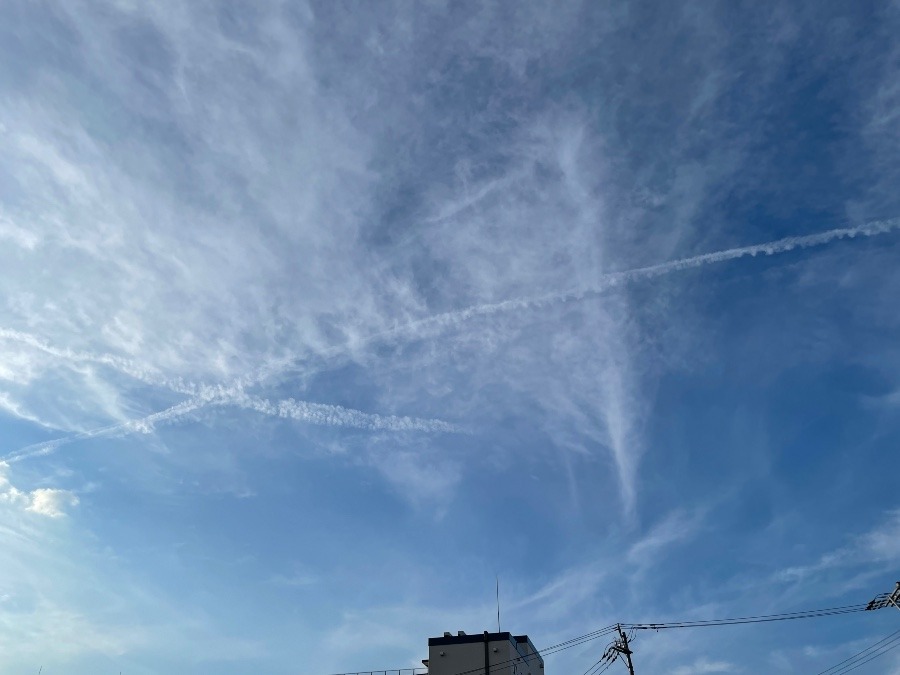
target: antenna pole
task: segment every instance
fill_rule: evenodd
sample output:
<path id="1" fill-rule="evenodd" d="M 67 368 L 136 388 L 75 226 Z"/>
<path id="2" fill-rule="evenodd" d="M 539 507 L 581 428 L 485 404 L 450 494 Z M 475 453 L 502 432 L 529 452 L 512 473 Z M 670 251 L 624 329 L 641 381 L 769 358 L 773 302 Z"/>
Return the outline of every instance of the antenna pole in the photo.
<path id="1" fill-rule="evenodd" d="M 497 574 L 496 579 L 496 592 L 497 612 L 497 616 L 498 634 L 500 631 L 500 609 L 499 586 L 499 577 Z"/>

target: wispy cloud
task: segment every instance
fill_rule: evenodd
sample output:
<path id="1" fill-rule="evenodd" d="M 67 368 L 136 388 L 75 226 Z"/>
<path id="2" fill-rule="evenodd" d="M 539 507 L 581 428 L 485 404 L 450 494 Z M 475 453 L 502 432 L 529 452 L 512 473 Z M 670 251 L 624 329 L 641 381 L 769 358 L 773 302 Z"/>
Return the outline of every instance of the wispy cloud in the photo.
<path id="1" fill-rule="evenodd" d="M 737 668 L 735 664 L 720 660 L 711 660 L 705 657 L 701 657 L 689 665 L 685 665 L 677 667 L 672 671 L 672 675 L 701 675 L 713 673 L 728 673 L 737 672 Z"/>
<path id="2" fill-rule="evenodd" d="M 19 343 L 65 363 L 74 364 L 92 363 L 109 367 L 142 382 L 153 385 L 162 386 L 176 391 L 184 389 L 184 384 L 167 379 L 154 367 L 134 360 L 109 354 L 100 354 L 55 347 L 35 336 L 21 331 L 4 328 L 0 328 L 0 339 Z"/>
<path id="3" fill-rule="evenodd" d="M 13 399 L 9 392 L 0 391 L 0 410 L 4 410 L 14 417 L 25 420 L 46 428 L 52 429 L 56 429 L 56 426 L 42 419 L 25 409 L 23 405 Z"/>
<path id="4" fill-rule="evenodd" d="M 668 515 L 662 520 L 651 528 L 649 532 L 630 546 L 627 557 L 630 562 L 646 566 L 653 565 L 658 559 L 659 553 L 666 548 L 686 541 L 696 535 L 702 522 L 703 515 L 699 513 L 693 515 L 689 515 L 682 511 L 677 511 Z"/>
<path id="5" fill-rule="evenodd" d="M 315 576 L 301 573 L 296 573 L 288 575 L 277 574 L 267 579 L 267 583 L 277 586 L 289 588 L 304 588 L 312 586 L 318 583 L 319 579 Z"/>
<path id="6" fill-rule="evenodd" d="M 542 621 L 556 620 L 584 609 L 585 604 L 593 601 L 599 588 L 609 580 L 610 573 L 603 563 L 606 561 L 594 561 L 589 564 L 568 569 L 531 593 L 522 597 L 511 605 L 510 610 L 517 612 L 527 612 Z"/>
<path id="7" fill-rule="evenodd" d="M 364 338 L 357 344 L 404 339 L 429 339 L 456 328 L 470 321 L 503 313 L 540 310 L 553 305 L 596 297 L 617 288 L 674 273 L 749 257 L 782 255 L 797 250 L 824 246 L 840 240 L 885 235 L 900 228 L 900 218 L 870 222 L 850 227 L 838 228 L 814 234 L 788 237 L 763 243 L 721 250 L 643 267 L 603 274 L 595 284 L 561 292 L 476 305 L 440 314 L 398 326 Z M 604 408 L 610 450 L 616 465 L 625 510 L 632 512 L 636 499 L 636 478 L 641 452 L 639 444 L 635 442 L 632 415 L 628 410 L 628 382 L 619 381 L 623 374 L 621 363 L 618 369 L 606 369 L 604 381 L 611 393 Z"/>
<path id="8" fill-rule="evenodd" d="M 55 670 L 88 674 L 122 654 L 124 670 L 189 671 L 198 658 L 244 658 L 219 670 L 278 672 L 300 661 L 322 673 L 418 662 L 429 630 L 484 629 L 493 619 L 493 570 L 509 576 L 503 623 L 552 643 L 617 619 L 733 615 L 748 607 L 775 610 L 835 591 L 832 579 L 888 569 L 897 556 L 893 525 L 843 538 L 861 513 L 886 507 L 884 491 L 856 494 L 874 469 L 887 476 L 894 456 L 862 439 L 852 478 L 830 481 L 829 471 L 852 461 L 817 440 L 778 396 L 839 412 L 839 426 L 895 436 L 896 415 L 887 405 L 858 412 L 824 373 L 864 354 L 886 380 L 896 373 L 897 220 L 871 221 L 897 213 L 897 12 L 784 2 L 773 12 L 749 3 L 387 3 L 275 2 L 149 3 L 73 0 L 68 3 L 0 2 L 0 406 L 7 459 L 13 463 L 0 520 L 4 543 L 19 523 L 35 547 L 0 546 L 0 625 L 0 649 L 21 671 L 42 654 L 62 654 Z M 651 672 L 701 672 L 760 659 L 780 645 L 721 641 L 712 654 L 698 637 L 661 633 L 637 638 L 641 667 Z M 829 363 L 801 364 L 774 316 L 805 322 L 790 337 L 828 342 Z M 128 434 L 173 452 L 50 452 Z M 88 510 L 51 491 L 59 480 L 101 484 Z M 815 508 L 820 492 L 783 488 L 810 471 L 828 486 L 829 515 Z M 711 491 L 723 508 L 695 514 L 689 502 Z M 759 430 L 752 442 L 733 428 L 742 414 Z M 830 551 L 818 548 L 825 528 L 838 538 Z M 766 521 L 783 512 L 786 534 Z M 278 585 L 303 587 L 303 603 Z"/>
<path id="9" fill-rule="evenodd" d="M 900 562 L 900 510 L 894 510 L 887 513 L 883 521 L 867 532 L 854 536 L 851 543 L 823 554 L 815 563 L 790 567 L 781 570 L 774 576 L 777 581 L 802 583 L 807 583 L 818 575 L 837 569 L 865 565 L 885 565 L 892 566 Z"/>
<path id="10" fill-rule="evenodd" d="M 24 249 L 30 251 L 34 249 L 40 241 L 40 237 L 33 232 L 23 227 L 18 226 L 0 213 L 0 240 L 5 240 L 10 241 Z"/>
<path id="11" fill-rule="evenodd" d="M 248 374 L 262 382 L 300 364 L 311 373 L 325 357 L 370 358 L 378 345 L 434 337 L 476 320 L 561 305 L 670 273 L 754 255 L 776 255 L 853 236 L 872 236 L 897 228 L 894 220 L 689 257 L 619 272 L 601 273 L 624 257 L 614 241 L 631 213 L 604 213 L 604 204 L 620 197 L 615 181 L 595 182 L 619 149 L 588 123 L 590 105 L 543 106 L 499 114 L 489 105 L 468 128 L 466 146 L 451 148 L 442 105 L 428 97 L 434 74 L 453 72 L 444 54 L 410 63 L 411 34 L 386 38 L 384 17 L 354 18 L 350 25 L 368 37 L 348 50 L 366 67 L 353 69 L 359 79 L 321 75 L 343 71 L 348 54 L 312 49 L 317 31 L 279 5 L 255 18 L 267 38 L 258 42 L 225 30 L 226 23 L 198 21 L 190 8 L 174 12 L 119 6 L 113 12 L 58 10 L 63 26 L 75 81 L 100 72 L 108 86 L 97 106 L 119 110 L 129 122 L 155 133 L 132 138 L 127 149 L 96 132 L 93 114 L 69 99 L 37 107 L 18 94 L 4 102 L 4 146 L 22 167 L 20 193 L 48 195 L 35 217 L 11 204 L 2 217 L 28 253 L 56 256 L 62 249 L 79 256 L 78 277 L 60 269 L 61 284 L 38 288 L 15 279 L 32 279 L 39 257 L 18 259 L 6 295 L 19 304 L 2 336 L 57 359 L 102 365 L 193 398 L 157 423 L 217 402 L 195 400 L 190 381 L 214 382 Z M 604 360 L 593 375 L 603 382 L 591 390 L 592 410 L 580 399 L 560 406 L 584 416 L 592 441 L 605 445 L 613 458 L 626 510 L 635 508 L 646 400 L 635 336 L 621 334 L 628 311 L 602 322 Z M 499 100 L 516 100 L 527 78 L 525 65 L 547 52 L 547 44 L 517 35 L 505 49 L 488 39 L 491 12 L 464 24 L 480 38 L 463 42 L 500 70 L 480 73 L 503 81 Z M 692 125 L 711 121 L 727 67 L 710 74 L 683 73 L 689 86 L 683 105 Z M 372 428 L 422 426 L 421 422 L 348 416 L 339 411 L 246 401 L 257 408 L 278 407 L 277 415 Z M 678 173 L 671 200 L 684 193 L 671 229 L 699 229 L 703 214 L 695 214 L 704 190 L 696 171 Z M 433 162 L 421 147 L 444 147 L 461 189 L 449 196 L 442 173 L 421 175 Z M 155 57 L 150 62 L 119 34 L 122 25 L 136 26 Z M 431 269 L 463 270 L 473 292 L 460 292 L 455 277 L 444 287 Z M 383 98 L 385 90 L 424 104 L 411 118 Z M 688 31 L 714 30 L 711 16 L 676 17 Z M 100 327 L 87 341 L 92 351 L 59 348 L 91 326 Z M 576 28 L 578 19 L 567 13 L 550 22 L 557 38 Z M 443 308 L 496 298 L 410 321 L 430 305 L 432 291 Z M 617 46 L 635 48 L 613 30 L 623 18 L 615 15 L 601 21 Z M 638 170 L 664 176 L 675 163 L 668 155 Z M 414 136 L 396 139 L 396 130 L 424 121 L 426 114 L 438 115 Z M 401 243 L 419 238 L 425 252 L 409 264 Z M 666 203 L 663 188 L 641 181 L 655 208 Z M 722 45 L 699 40 L 705 57 L 720 56 Z M 407 74 L 382 90 L 370 83 L 398 72 Z M 595 356 L 586 338 L 577 346 L 582 362 Z M 693 135 L 674 127 L 679 153 Z M 358 115 L 369 106 L 385 106 L 384 115 Z M 42 311 L 48 297 L 67 311 Z M 172 162 L 177 153 L 190 153 L 195 162 Z M 396 215 L 381 194 L 397 195 Z M 303 118 L 300 127 L 285 117 L 286 109 Z M 31 223 L 32 239 L 22 240 L 23 223 Z M 611 110 L 626 104 L 618 94 L 608 103 Z M 215 206 L 197 195 L 223 195 Z M 219 76 L 225 62 L 234 78 Z M 644 253 L 658 249 L 642 239 Z M 286 14 L 298 23 L 285 30 Z M 270 359 L 287 367 L 260 366 Z M 513 132 L 499 133 L 514 118 Z M 177 179 L 170 168 L 185 165 Z"/>

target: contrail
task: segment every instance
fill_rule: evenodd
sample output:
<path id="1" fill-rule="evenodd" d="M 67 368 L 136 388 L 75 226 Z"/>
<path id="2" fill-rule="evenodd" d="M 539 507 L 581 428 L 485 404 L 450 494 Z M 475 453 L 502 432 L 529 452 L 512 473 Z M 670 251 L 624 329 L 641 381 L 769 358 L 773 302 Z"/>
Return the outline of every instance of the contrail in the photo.
<path id="1" fill-rule="evenodd" d="M 196 410 L 220 403 L 214 400 L 195 397 L 158 412 L 136 420 L 131 420 L 121 423 L 97 428 L 65 437 L 27 446 L 4 457 L 2 461 L 13 463 L 33 457 L 51 454 L 61 447 L 79 441 L 107 437 L 118 437 L 134 433 L 150 433 L 155 426 L 184 416 Z"/>
<path id="2" fill-rule="evenodd" d="M 857 226 L 834 229 L 810 235 L 792 236 L 764 243 L 712 252 L 638 268 L 601 275 L 596 284 L 542 295 L 511 299 L 495 303 L 484 303 L 415 320 L 361 337 L 352 344 L 337 345 L 319 352 L 316 356 L 326 358 L 343 354 L 352 348 L 405 336 L 426 337 L 428 333 L 439 333 L 476 318 L 578 300 L 602 294 L 614 288 L 672 273 L 747 257 L 778 255 L 800 249 L 820 247 L 845 238 L 870 237 L 888 233 L 900 228 L 900 217 L 869 222 Z M 107 365 L 147 383 L 162 386 L 193 397 L 209 386 L 164 378 L 154 369 L 131 360 L 108 354 L 96 354 L 56 348 L 27 333 L 0 328 L 0 338 L 17 341 L 62 359 L 78 362 L 93 362 Z M 236 386 L 251 386 L 302 362 L 304 358 L 288 357 L 267 365 L 235 381 Z"/>
<path id="3" fill-rule="evenodd" d="M 597 296 L 619 287 L 673 273 L 746 257 L 779 255 L 798 249 L 819 247 L 846 238 L 877 236 L 900 229 L 900 218 L 867 222 L 857 226 L 834 229 L 815 234 L 789 237 L 764 243 L 712 252 L 638 268 L 604 274 L 592 285 L 535 296 L 511 299 L 495 303 L 485 303 L 443 313 L 397 325 L 318 352 L 316 358 L 326 359 L 343 355 L 355 349 L 379 342 L 387 342 L 406 337 L 422 339 L 437 335 L 477 318 L 553 305 Z M 288 357 L 276 363 L 271 363 L 243 381 L 247 385 L 257 385 L 268 379 L 300 365 L 306 359 L 302 357 Z"/>
<path id="4" fill-rule="evenodd" d="M 277 364 L 268 364 L 254 375 L 239 379 L 233 385 L 199 385 L 164 379 L 148 368 L 129 360 L 110 355 L 86 353 L 52 347 L 30 335 L 0 328 L 0 338 L 18 341 L 60 358 L 105 364 L 151 384 L 158 384 L 192 396 L 188 400 L 144 418 L 101 428 L 27 447 L 8 456 L 9 462 L 52 452 L 62 445 L 81 440 L 103 436 L 152 430 L 154 425 L 171 421 L 203 407 L 214 405 L 235 405 L 269 415 L 301 420 L 311 423 L 367 429 L 413 430 L 429 432 L 459 432 L 457 427 L 441 420 L 376 415 L 342 407 L 292 400 L 273 402 L 244 394 L 244 385 L 258 384 L 271 376 L 299 363 L 298 359 L 287 359 Z M 578 300 L 602 294 L 614 288 L 672 273 L 747 257 L 780 255 L 798 249 L 820 247 L 841 239 L 876 236 L 900 229 L 900 218 L 868 222 L 858 226 L 834 229 L 812 235 L 792 236 L 764 243 L 718 251 L 604 275 L 594 285 L 536 296 L 482 304 L 431 316 L 371 334 L 355 342 L 359 346 L 409 335 L 423 337 L 450 329 L 476 318 Z M 351 346 L 341 345 L 326 350 L 318 355 L 325 358 L 346 352 Z"/>
<path id="5" fill-rule="evenodd" d="M 300 401 L 291 398 L 273 402 L 259 397 L 245 395 L 235 400 L 236 405 L 268 415 L 298 420 L 317 425 L 355 428 L 373 431 L 383 430 L 396 431 L 414 431 L 430 433 L 458 433 L 462 430 L 455 425 L 442 420 L 417 418 L 405 416 L 381 415 L 363 412 L 341 406 Z"/>
<path id="6" fill-rule="evenodd" d="M 157 369 L 133 360 L 109 354 L 100 354 L 55 347 L 31 334 L 12 329 L 0 328 L 0 339 L 17 342 L 28 346 L 55 358 L 73 363 L 92 363 L 104 365 L 145 383 L 157 386 L 161 386 L 180 393 L 190 393 L 191 385 L 180 381 L 168 379 L 162 376 Z"/>
<path id="7" fill-rule="evenodd" d="M 844 238 L 870 237 L 888 233 L 900 228 L 900 218 L 868 222 L 859 226 L 834 229 L 811 235 L 793 236 L 769 242 L 713 252 L 633 269 L 605 274 L 594 285 L 548 294 L 477 305 L 432 316 L 374 334 L 365 339 L 365 343 L 410 333 L 448 329 L 475 318 L 582 299 L 604 293 L 614 288 L 672 273 L 747 257 L 778 255 L 800 249 L 819 247 Z"/>
<path id="8" fill-rule="evenodd" d="M 51 454 L 60 447 L 78 441 L 104 437 L 117 437 L 135 433 L 152 433 L 155 427 L 172 422 L 202 408 L 214 406 L 234 406 L 266 415 L 296 420 L 315 425 L 362 429 L 373 431 L 383 430 L 400 432 L 411 431 L 430 433 L 462 433 L 461 429 L 455 425 L 442 420 L 368 413 L 343 406 L 300 401 L 291 398 L 272 402 L 263 398 L 246 394 L 241 387 L 212 386 L 204 388 L 203 392 L 171 407 L 139 419 L 102 427 L 65 437 L 27 446 L 6 456 L 1 461 L 13 463 L 33 457 Z"/>

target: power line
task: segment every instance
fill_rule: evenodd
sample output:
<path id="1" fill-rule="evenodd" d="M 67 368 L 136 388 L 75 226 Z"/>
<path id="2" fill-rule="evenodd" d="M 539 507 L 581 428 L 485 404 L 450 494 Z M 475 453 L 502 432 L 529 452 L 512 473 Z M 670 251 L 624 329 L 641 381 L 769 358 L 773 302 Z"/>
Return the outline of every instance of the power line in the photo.
<path id="1" fill-rule="evenodd" d="M 880 656 L 894 648 L 900 645 L 900 629 L 849 657 L 825 670 L 816 674 L 819 675 L 839 675 L 850 671 Z"/>
<path id="2" fill-rule="evenodd" d="M 611 654 L 605 653 L 603 657 L 592 666 L 590 671 L 584 675 L 601 675 L 619 661 L 618 655 L 614 652 Z"/>
<path id="3" fill-rule="evenodd" d="M 900 646 L 900 641 L 894 641 L 893 644 L 882 651 L 874 654 L 865 660 L 841 672 L 842 673 L 846 673 L 856 669 L 856 668 L 876 659 L 888 652 Z"/>
<path id="4" fill-rule="evenodd" d="M 834 671 L 840 667 L 859 658 L 882 643 L 899 634 L 900 634 L 900 629 L 884 638 L 855 654 L 823 671 L 816 674 L 817 675 L 825 675 Z"/>
<path id="5" fill-rule="evenodd" d="M 491 664 L 492 667 L 500 668 L 507 665 L 523 662 L 527 663 L 535 659 L 569 649 L 586 643 L 602 637 L 615 631 L 616 627 L 611 625 L 600 629 L 571 639 L 543 649 L 537 650 L 536 653 L 512 658 L 504 661 Z M 483 667 L 480 667 L 472 669 L 458 672 L 452 675 L 472 675 L 485 672 Z"/>
<path id="6" fill-rule="evenodd" d="M 595 671 L 592 675 L 600 675 L 610 668 L 618 659 L 614 656 L 611 656 L 603 666 L 599 670 Z"/>
<path id="7" fill-rule="evenodd" d="M 604 672 L 618 659 L 618 653 L 614 648 L 616 644 L 615 640 L 607 645 L 600 659 L 590 666 L 588 669 L 583 675 L 599 675 Z"/>
<path id="8" fill-rule="evenodd" d="M 623 623 L 621 626 L 638 630 L 659 630 L 675 628 L 686 628 L 734 625 L 813 618 L 828 616 L 848 614 L 867 611 L 865 605 L 858 604 L 840 607 L 767 615 L 701 620 L 689 620 L 669 622 L 645 623 Z"/>
<path id="9" fill-rule="evenodd" d="M 716 619 L 647 623 L 625 623 L 610 625 L 539 650 L 535 653 L 492 664 L 497 668 L 516 663 L 527 662 L 584 644 L 616 631 L 618 626 L 631 631 L 642 630 L 657 630 L 735 625 L 814 618 L 863 612 L 872 609 L 866 603 L 836 607 L 776 614 Z M 410 672 L 416 675 L 421 669 L 396 669 L 343 672 L 334 675 L 365 675 L 372 673 Z M 455 673 L 452 675 L 475 675 L 484 671 L 481 667 Z"/>
<path id="10" fill-rule="evenodd" d="M 615 625 L 610 625 L 605 627 L 570 639 L 536 651 L 536 653 L 515 657 L 502 662 L 492 663 L 492 667 L 499 668 L 516 663 L 527 662 L 581 645 L 602 637 L 615 631 Z M 377 675 L 383 673 L 417 673 L 426 669 L 420 668 L 412 669 L 408 668 L 378 669 L 366 671 L 354 671 L 332 674 L 336 675 Z M 457 672 L 452 675 L 471 675 L 484 672 L 484 667 L 479 667 L 470 670 Z"/>

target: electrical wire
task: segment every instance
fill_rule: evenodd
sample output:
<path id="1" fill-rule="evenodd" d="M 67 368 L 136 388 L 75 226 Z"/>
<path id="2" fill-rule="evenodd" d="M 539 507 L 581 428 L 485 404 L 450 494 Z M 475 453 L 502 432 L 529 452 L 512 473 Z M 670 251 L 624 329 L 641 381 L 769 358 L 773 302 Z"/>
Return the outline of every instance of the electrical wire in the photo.
<path id="1" fill-rule="evenodd" d="M 865 655 L 865 653 L 875 648 L 879 645 L 900 634 L 900 630 L 898 630 L 884 638 L 856 653 L 844 660 L 836 664 L 825 670 L 819 672 L 815 675 L 826 675 L 834 671 L 842 667 L 846 668 L 845 664 L 850 665 L 851 662 L 855 661 Z"/>
<path id="2" fill-rule="evenodd" d="M 616 631 L 616 625 L 610 625 L 597 630 L 536 651 L 535 653 L 524 656 L 519 656 L 503 661 L 491 664 L 491 668 L 499 668 L 516 663 L 529 662 L 536 659 L 542 659 L 542 657 L 562 651 L 587 643 Z M 451 675 L 469 675 L 482 674 L 485 668 L 482 666 L 468 670 L 454 673 Z"/>
<path id="3" fill-rule="evenodd" d="M 508 660 L 491 664 L 491 666 L 499 668 L 519 662 L 529 662 L 547 655 L 566 650 L 597 639 L 615 631 L 616 625 L 610 625 L 603 628 L 570 639 L 536 651 L 536 653 L 523 656 L 518 656 Z M 367 671 L 355 671 L 332 674 L 335 675 L 374 675 L 380 673 L 402 672 L 409 669 L 395 669 L 379 669 Z M 452 675 L 472 675 L 476 673 L 483 673 L 484 666 L 470 670 L 457 672 Z"/>
<path id="4" fill-rule="evenodd" d="M 539 650 L 534 654 L 521 656 L 491 665 L 497 668 L 516 663 L 527 662 L 584 644 L 616 631 L 618 626 L 633 632 L 639 630 L 661 630 L 677 628 L 688 628 L 735 625 L 813 618 L 848 614 L 866 611 L 866 604 L 858 604 L 837 607 L 777 614 L 718 619 L 647 623 L 623 623 L 608 626 Z M 483 667 L 453 673 L 453 675 L 473 675 L 483 672 Z M 362 675 L 369 673 L 392 672 L 377 669 L 377 671 L 359 671 L 355 673 L 340 673 L 335 675 Z M 410 669 L 392 669 L 396 672 Z"/>
<path id="5" fill-rule="evenodd" d="M 851 605 L 841 607 L 776 614 L 729 618 L 725 619 L 693 620 L 651 623 L 622 623 L 623 628 L 639 630 L 659 630 L 675 628 L 685 628 L 734 625 L 813 618 L 828 616 L 848 614 L 866 611 L 866 605 Z"/>
<path id="6" fill-rule="evenodd" d="M 867 663 L 876 659 L 890 651 L 900 646 L 900 641 L 895 641 L 893 644 L 882 651 L 874 654 L 865 660 L 841 672 L 842 673 L 846 673 L 851 671 Z"/>
<path id="7" fill-rule="evenodd" d="M 615 661 L 615 655 L 610 653 L 609 647 L 603 655 L 584 672 L 583 675 L 598 675 L 608 668 L 610 664 L 610 661 Z"/>
<path id="8" fill-rule="evenodd" d="M 605 661 L 613 661 L 617 658 L 617 654 L 613 649 L 616 643 L 615 641 L 608 643 L 600 659 L 587 669 L 583 675 L 597 675 L 610 666 L 608 662 L 600 671 L 594 670 L 597 668 Z"/>
<path id="9" fill-rule="evenodd" d="M 620 650 L 616 648 L 621 644 L 616 639 L 613 642 L 609 643 L 602 657 L 585 671 L 584 675 L 601 675 L 617 661 L 620 657 Z M 628 645 L 633 641 L 634 635 L 633 629 L 627 639 Z"/>
<path id="10" fill-rule="evenodd" d="M 381 669 L 365 671 L 352 671 L 341 673 L 337 673 L 332 675 L 408 675 L 428 675 L 428 669 L 424 667 L 417 667 L 413 668 L 403 668 Z"/>
<path id="11" fill-rule="evenodd" d="M 612 666 L 618 659 L 617 655 L 611 655 L 611 657 L 603 667 L 593 673 L 592 675 L 600 675 Z"/>
<path id="12" fill-rule="evenodd" d="M 341 673 L 337 673 L 332 675 L 415 675 L 428 675 L 428 669 L 424 667 L 417 667 L 413 668 L 403 668 L 381 669 L 365 671 L 352 671 Z"/>
<path id="13" fill-rule="evenodd" d="M 840 675 L 851 671 L 881 656 L 900 645 L 900 629 L 842 661 L 819 673 L 816 675 Z"/>

